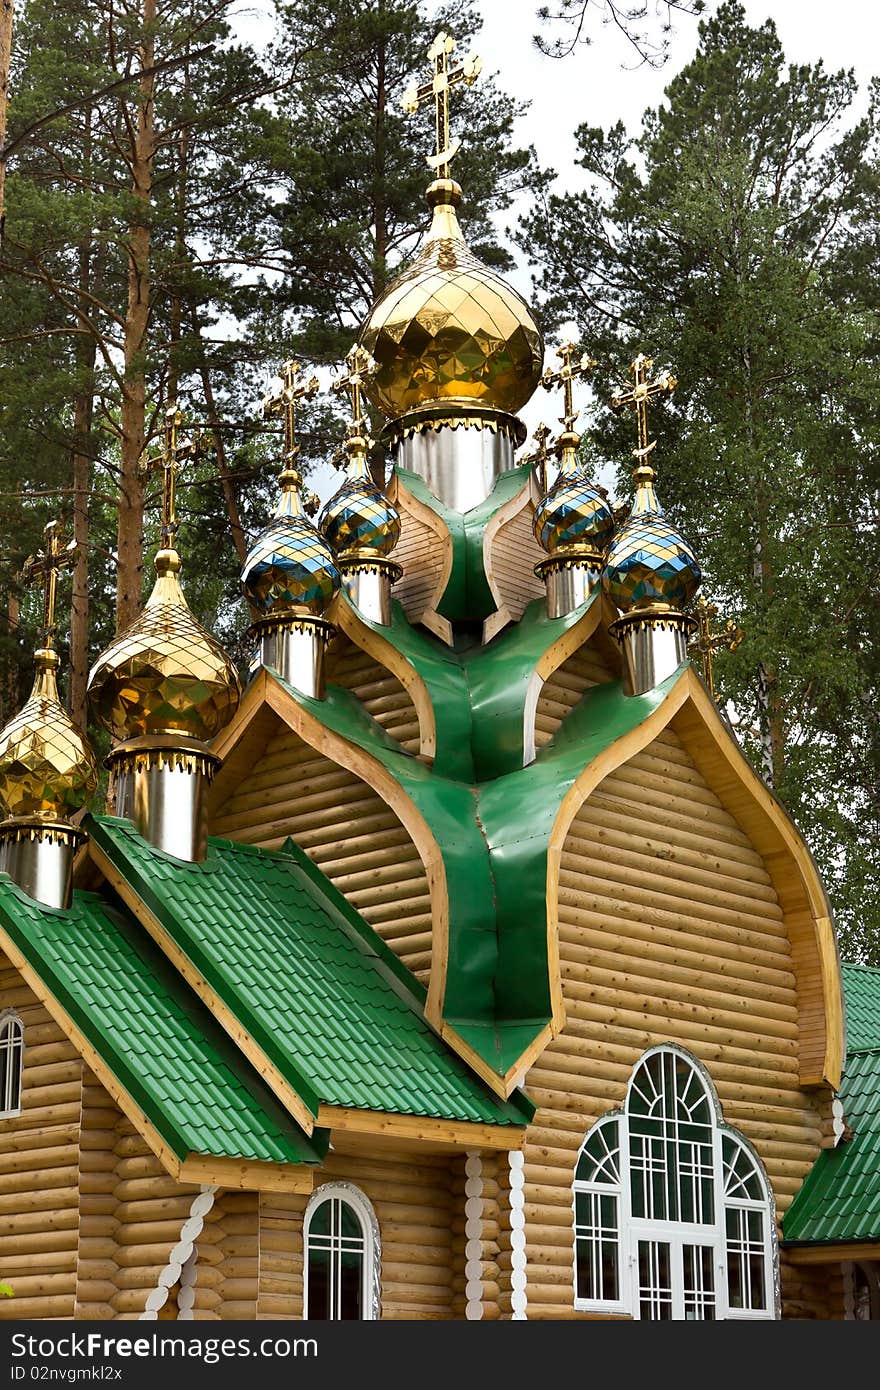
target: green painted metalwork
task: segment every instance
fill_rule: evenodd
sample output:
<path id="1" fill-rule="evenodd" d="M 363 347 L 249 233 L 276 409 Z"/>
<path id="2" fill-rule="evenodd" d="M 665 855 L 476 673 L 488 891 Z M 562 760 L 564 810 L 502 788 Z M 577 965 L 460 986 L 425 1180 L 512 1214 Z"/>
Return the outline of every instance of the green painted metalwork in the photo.
<path id="1" fill-rule="evenodd" d="M 148 846 L 126 820 L 90 817 L 87 828 L 99 846 L 223 1002 L 315 1115 L 320 1104 L 508 1126 L 525 1125 L 535 1109 L 523 1095 L 502 1103 L 434 1033 L 423 1018 L 424 992 L 383 942 L 291 840 L 281 853 L 211 838 L 205 862 L 182 862 Z"/>
<path id="2" fill-rule="evenodd" d="M 842 968 L 847 1018 L 848 1055 L 839 1094 L 853 1136 L 832 1149 L 823 1149 L 783 1219 L 783 1232 L 786 1243 L 836 1243 L 880 1240 L 880 969 L 846 964 Z"/>
<path id="3" fill-rule="evenodd" d="M 310 1140 L 284 1110 L 254 1070 L 135 920 L 123 908 L 112 906 L 93 893 L 75 891 L 70 909 L 56 912 L 31 901 L 4 875 L 0 876 L 0 926 L 179 1159 L 195 1154 L 275 1163 L 318 1164 L 326 1153 L 329 1134 L 317 1129 Z"/>
<path id="4" fill-rule="evenodd" d="M 326 701 L 310 700 L 276 678 L 294 702 L 310 710 L 323 725 L 376 757 L 418 808 L 436 839 L 446 868 L 449 908 L 449 951 L 443 1016 L 495 1071 L 503 1076 L 548 1024 L 550 1013 L 546 888 L 548 840 L 561 802 L 573 782 L 598 753 L 639 724 L 662 703 L 679 675 L 639 698 L 626 696 L 620 683 L 592 688 L 533 763 L 484 783 L 469 785 L 444 776 L 403 752 L 349 692 L 330 687 Z"/>

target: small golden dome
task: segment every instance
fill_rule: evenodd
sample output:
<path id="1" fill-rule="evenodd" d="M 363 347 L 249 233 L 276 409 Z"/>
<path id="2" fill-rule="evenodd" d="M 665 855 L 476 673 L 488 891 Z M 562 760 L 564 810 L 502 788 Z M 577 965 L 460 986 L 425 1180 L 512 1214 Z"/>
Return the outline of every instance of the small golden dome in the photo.
<path id="1" fill-rule="evenodd" d="M 701 582 L 701 571 L 691 546 L 665 517 L 654 490 L 654 470 L 648 465 L 642 464 L 635 470 L 636 496 L 629 516 L 615 536 L 608 550 L 602 578 L 604 588 L 621 611 L 648 609 L 660 604 L 675 610 L 683 609 L 695 595 Z"/>
<path id="2" fill-rule="evenodd" d="M 402 530 L 398 511 L 370 476 L 366 455 L 368 440 L 358 432 L 356 423 L 345 445 L 348 456 L 345 480 L 337 491 L 326 503 L 318 520 L 319 530 L 340 563 L 353 560 L 388 556 L 398 543 Z"/>
<path id="3" fill-rule="evenodd" d="M 339 589 L 340 577 L 331 548 L 302 511 L 299 474 L 294 469 L 285 469 L 280 478 L 281 496 L 272 521 L 258 536 L 247 557 L 241 575 L 242 589 L 249 601 L 266 615 L 291 613 L 320 616 Z"/>
<path id="4" fill-rule="evenodd" d="M 35 653 L 36 675 L 32 692 L 25 705 L 0 734 L 0 801 L 3 813 L 10 819 L 44 823 L 63 821 L 81 806 L 97 787 L 97 769 L 93 753 L 84 736 L 59 701 L 56 678 L 59 659 L 54 649 L 42 648 Z"/>
<path id="5" fill-rule="evenodd" d="M 501 276 L 487 267 L 467 248 L 455 212 L 462 192 L 452 179 L 439 179 L 428 189 L 428 200 L 435 210 L 428 238 L 411 265 L 393 281 L 372 308 L 359 338 L 379 367 L 365 387 L 372 401 L 391 420 L 417 409 L 435 404 L 488 407 L 513 415 L 530 399 L 540 380 L 544 351 L 542 335 L 526 303 Z"/>
<path id="6" fill-rule="evenodd" d="M 156 556 L 157 581 L 142 613 L 97 660 L 89 675 L 88 688 L 94 715 L 117 741 L 148 735 L 180 734 L 207 742 L 225 726 L 236 711 L 242 693 L 237 671 L 221 645 L 202 628 L 188 607 L 178 579 L 181 562 L 177 551 L 163 548 Z"/>

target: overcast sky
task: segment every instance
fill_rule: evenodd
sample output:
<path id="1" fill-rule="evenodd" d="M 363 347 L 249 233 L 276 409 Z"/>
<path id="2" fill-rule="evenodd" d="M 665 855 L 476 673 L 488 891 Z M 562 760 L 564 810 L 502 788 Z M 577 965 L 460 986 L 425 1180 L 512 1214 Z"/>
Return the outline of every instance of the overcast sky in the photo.
<path id="1" fill-rule="evenodd" d="M 619 119 L 636 132 L 644 109 L 659 103 L 668 82 L 692 57 L 697 43 L 697 20 L 677 17 L 666 64 L 659 69 L 638 65 L 632 49 L 612 27 L 604 25 L 597 9 L 591 18 L 592 45 L 579 47 L 565 59 L 546 58 L 534 47 L 533 36 L 540 27 L 535 16 L 539 0 L 477 0 L 485 23 L 475 46 L 487 70 L 499 73 L 500 86 L 531 105 L 516 129 L 517 143 L 535 145 L 540 162 L 558 171 L 560 189 L 577 187 L 579 172 L 573 165 L 576 151 L 573 130 L 582 122 L 607 126 Z M 775 22 L 788 60 L 808 63 L 822 57 L 828 69 L 854 68 L 865 101 L 868 81 L 880 67 L 880 3 L 876 0 L 744 0 L 749 21 L 758 25 L 771 16 Z M 540 391 L 522 413 L 530 430 L 548 413 L 549 399 Z M 332 489 L 333 474 L 320 469 L 312 484 L 323 497 Z M 529 295 L 529 278 L 523 266 L 512 278 L 522 293 Z M 514 220 L 515 211 L 504 215 L 507 224 Z M 674 357 L 674 346 L 664 347 Z"/>

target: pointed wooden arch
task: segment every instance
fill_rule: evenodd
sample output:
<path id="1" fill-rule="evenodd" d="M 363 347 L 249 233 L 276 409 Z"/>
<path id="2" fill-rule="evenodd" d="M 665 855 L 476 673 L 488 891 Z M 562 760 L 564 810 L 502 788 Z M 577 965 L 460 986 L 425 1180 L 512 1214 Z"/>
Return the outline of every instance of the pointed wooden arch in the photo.
<path id="1" fill-rule="evenodd" d="M 839 1085 L 845 1053 L 843 1000 L 839 963 L 831 912 L 820 877 L 806 844 L 780 803 L 759 779 L 726 728 L 703 683 L 689 666 L 685 669 L 660 706 L 639 725 L 606 747 L 583 771 L 566 794 L 555 819 L 549 842 L 547 868 L 547 923 L 554 1033 L 561 1031 L 565 1020 L 559 957 L 559 884 L 563 846 L 575 817 L 602 780 L 650 744 L 667 726 L 675 730 L 710 788 L 747 835 L 764 862 L 781 907 L 791 946 L 798 993 L 799 1079 L 802 1086 Z"/>
<path id="2" fill-rule="evenodd" d="M 484 621 L 482 642 L 487 643 L 509 623 L 518 621 L 529 602 L 545 594 L 545 585 L 534 573 L 534 566 L 546 557 L 534 536 L 532 522 L 540 494 L 535 475 L 531 471 L 524 486 L 492 515 L 485 528 L 483 539 L 483 567 L 497 610 Z"/>

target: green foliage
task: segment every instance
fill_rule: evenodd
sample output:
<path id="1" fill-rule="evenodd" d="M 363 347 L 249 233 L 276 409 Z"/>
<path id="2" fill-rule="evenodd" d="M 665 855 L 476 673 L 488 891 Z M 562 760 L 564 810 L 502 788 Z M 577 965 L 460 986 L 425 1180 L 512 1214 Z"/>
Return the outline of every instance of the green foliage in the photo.
<path id="1" fill-rule="evenodd" d="M 875 887 L 880 869 L 880 723 L 877 716 L 878 464 L 877 288 L 872 272 L 878 225 L 876 94 L 862 116 L 854 118 L 855 84 L 851 73 L 827 73 L 822 65 L 787 65 L 773 23 L 750 27 L 741 4 L 728 0 L 701 26 L 697 56 L 669 85 L 663 105 L 645 114 L 640 138 L 630 142 L 623 129 L 579 128 L 580 162 L 591 177 L 586 193 L 560 198 L 546 184 L 536 211 L 523 225 L 523 245 L 540 266 L 546 314 L 554 321 L 575 318 L 593 355 L 617 366 L 599 373 L 599 400 L 639 349 L 672 364 L 680 383 L 672 405 L 652 412 L 660 497 L 701 556 L 708 591 L 747 633 L 740 649 L 718 661 L 720 684 L 732 704 L 740 738 L 807 836 L 833 897 L 845 953 L 880 961 L 880 900 Z M 592 446 L 601 456 L 624 460 L 632 445 L 632 421 L 598 409 L 593 420 Z"/>

